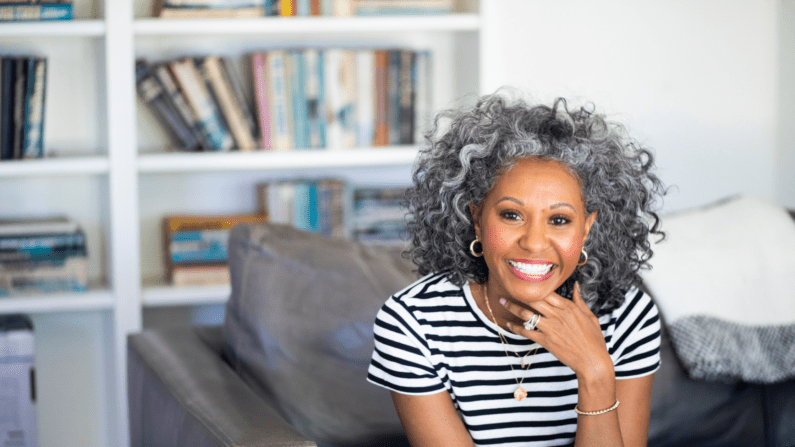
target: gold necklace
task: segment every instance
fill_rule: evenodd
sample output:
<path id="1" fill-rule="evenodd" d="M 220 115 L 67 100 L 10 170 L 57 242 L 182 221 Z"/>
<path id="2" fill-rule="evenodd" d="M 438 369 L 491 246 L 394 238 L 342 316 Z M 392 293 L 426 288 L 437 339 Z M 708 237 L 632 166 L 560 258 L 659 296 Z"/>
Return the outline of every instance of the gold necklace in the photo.
<path id="1" fill-rule="evenodd" d="M 498 329 L 498 335 L 506 355 L 509 361 L 509 365 L 515 378 L 517 384 L 517 388 L 514 392 L 514 397 L 517 401 L 521 401 L 527 397 L 527 391 L 521 386 L 525 377 L 523 376 L 520 381 L 510 361 L 510 356 L 507 349 L 508 343 L 503 334 Z M 536 346 L 535 350 L 533 350 L 533 356 L 530 361 L 525 367 L 525 358 L 530 355 L 530 351 L 523 356 L 521 356 L 512 349 L 512 351 L 516 356 L 520 358 L 522 371 L 529 369 L 531 365 L 539 346 Z M 486 306 L 489 311 L 491 318 L 495 325 L 499 328 L 489 302 L 486 287 L 482 286 Z"/>

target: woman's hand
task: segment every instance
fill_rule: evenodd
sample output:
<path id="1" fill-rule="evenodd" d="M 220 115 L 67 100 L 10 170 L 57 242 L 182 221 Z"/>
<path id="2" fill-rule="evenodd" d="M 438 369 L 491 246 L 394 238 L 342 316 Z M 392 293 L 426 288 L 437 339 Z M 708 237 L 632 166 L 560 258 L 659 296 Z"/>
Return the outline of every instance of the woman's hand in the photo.
<path id="1" fill-rule="evenodd" d="M 575 283 L 572 301 L 553 293 L 543 300 L 532 304 L 533 310 L 541 316 L 535 330 L 526 330 L 523 325 L 508 323 L 508 328 L 515 333 L 538 343 L 575 372 L 579 380 L 589 382 L 611 382 L 615 380 L 614 368 L 608 352 L 598 319 L 585 303 L 580 294 L 579 284 Z M 502 298 L 500 301 L 507 310 L 523 321 L 528 321 L 534 312 Z"/>

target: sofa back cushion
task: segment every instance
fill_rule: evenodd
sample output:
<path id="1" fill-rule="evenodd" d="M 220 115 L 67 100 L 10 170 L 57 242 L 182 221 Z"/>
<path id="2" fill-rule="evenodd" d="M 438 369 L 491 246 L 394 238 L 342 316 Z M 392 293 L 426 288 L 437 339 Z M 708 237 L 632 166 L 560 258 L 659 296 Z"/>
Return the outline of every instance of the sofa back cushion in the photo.
<path id="1" fill-rule="evenodd" d="M 304 232 L 287 226 L 274 224 L 244 224 L 231 230 L 229 245 L 229 261 L 232 284 L 232 294 L 227 304 L 224 330 L 229 358 L 234 367 L 255 386 L 268 393 L 279 405 L 284 417 L 305 435 L 322 445 L 348 445 L 365 444 L 379 437 L 403 432 L 388 391 L 365 382 L 373 346 L 373 323 L 377 312 L 387 297 L 418 279 L 412 264 L 402 258 L 398 250 L 364 245 Z"/>

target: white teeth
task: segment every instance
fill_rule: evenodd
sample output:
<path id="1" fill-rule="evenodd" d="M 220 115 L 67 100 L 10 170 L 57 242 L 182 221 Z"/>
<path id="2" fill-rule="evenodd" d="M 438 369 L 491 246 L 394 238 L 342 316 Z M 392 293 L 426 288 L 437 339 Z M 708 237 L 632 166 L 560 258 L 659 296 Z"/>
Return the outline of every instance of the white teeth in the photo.
<path id="1" fill-rule="evenodd" d="M 511 266 L 525 274 L 537 276 L 544 275 L 550 271 L 554 264 L 527 264 L 521 263 L 514 261 L 508 261 Z"/>

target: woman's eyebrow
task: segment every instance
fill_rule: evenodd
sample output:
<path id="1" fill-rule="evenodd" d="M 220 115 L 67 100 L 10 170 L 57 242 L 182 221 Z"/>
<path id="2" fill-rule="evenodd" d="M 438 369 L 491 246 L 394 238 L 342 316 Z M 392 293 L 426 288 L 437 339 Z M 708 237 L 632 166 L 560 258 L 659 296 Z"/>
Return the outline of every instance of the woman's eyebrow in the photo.
<path id="1" fill-rule="evenodd" d="M 514 202 L 522 206 L 524 206 L 524 203 L 518 199 L 513 197 L 507 196 L 498 200 L 496 203 L 499 203 L 506 200 Z"/>
<path id="2" fill-rule="evenodd" d="M 568 207 L 572 209 L 576 214 L 577 212 L 576 208 L 571 205 L 571 204 L 563 202 L 560 203 L 554 204 L 550 206 L 550 209 L 555 209 L 561 207 Z"/>

